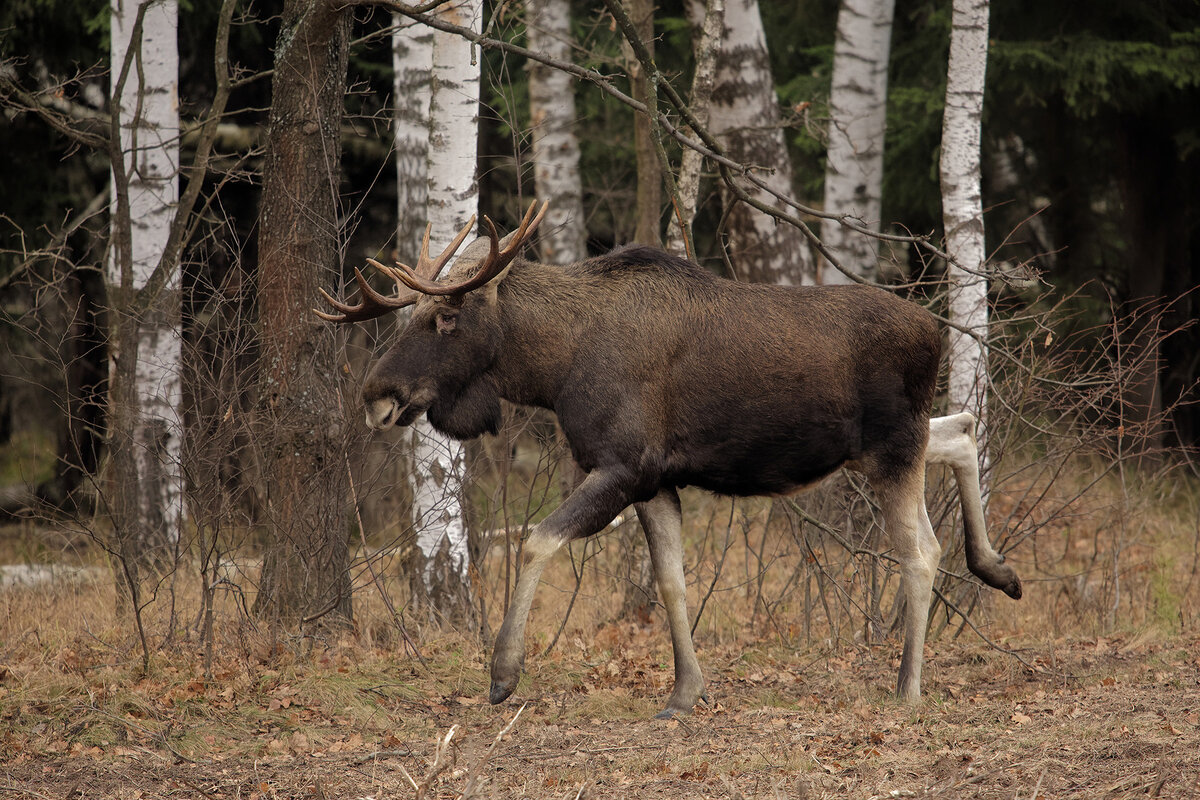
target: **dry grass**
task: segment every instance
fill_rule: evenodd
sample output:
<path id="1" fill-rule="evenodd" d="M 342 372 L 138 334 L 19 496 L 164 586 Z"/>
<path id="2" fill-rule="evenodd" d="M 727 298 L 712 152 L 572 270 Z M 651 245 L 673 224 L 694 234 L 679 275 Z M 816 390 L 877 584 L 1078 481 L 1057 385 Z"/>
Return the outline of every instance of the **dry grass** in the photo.
<path id="1" fill-rule="evenodd" d="M 545 655 L 576 582 L 569 558 L 557 559 L 540 593 L 530 627 L 528 671 L 512 701 L 496 708 L 485 704 L 487 651 L 471 633 L 406 622 L 424 662 L 409 654 L 378 593 L 402 600 L 401 580 L 374 587 L 360 568 L 355 630 L 335 639 L 300 638 L 254 627 L 229 592 L 219 594 L 210 674 L 206 673 L 197 579 L 182 569 L 145 611 L 154 652 L 144 675 L 133 625 L 115 615 L 113 592 L 106 582 L 0 593 L 0 751 L 0 793 L 21 797 L 651 797 L 1190 797 L 1200 793 L 1200 639 L 1197 610 L 1195 494 L 1178 487 L 1125 489 L 1114 479 L 1028 526 L 1037 532 L 1010 554 L 1026 582 L 1026 598 L 1017 604 L 989 593 L 974 603 L 971 618 L 994 647 L 941 608 L 927 654 L 926 701 L 914 709 L 891 699 L 899 645 L 864 623 L 872 586 L 871 560 L 844 555 L 834 543 L 797 536 L 788 517 L 761 501 L 740 504 L 690 495 L 687 522 L 691 609 L 707 597 L 696 640 L 714 704 L 679 722 L 650 720 L 669 692 L 672 653 L 661 615 L 647 623 L 611 620 L 622 591 L 616 546 L 589 558 L 572 618 L 554 648 Z M 991 510 L 999 531 L 1021 530 L 1004 520 L 1021 518 L 1028 487 L 994 494 Z M 9 559 L 46 551 L 32 531 L 14 527 L 0 546 Z M 85 539 L 66 537 L 55 547 L 65 561 L 95 562 Z M 895 580 L 876 565 L 880 622 L 886 623 Z M 503 587 L 487 582 L 495 629 Z"/>

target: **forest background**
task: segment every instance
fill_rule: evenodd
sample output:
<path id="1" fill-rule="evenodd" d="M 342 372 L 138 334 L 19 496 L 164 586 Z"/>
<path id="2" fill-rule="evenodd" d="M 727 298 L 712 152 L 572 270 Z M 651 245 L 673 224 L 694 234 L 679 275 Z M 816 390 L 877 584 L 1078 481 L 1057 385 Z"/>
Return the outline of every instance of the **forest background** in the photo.
<path id="1" fill-rule="evenodd" d="M 289 264 L 259 267 L 272 83 L 280 32 L 292 12 L 277 3 L 235 8 L 229 30 L 230 85 L 212 78 L 222 10 L 210 3 L 179 7 L 178 88 L 183 161 L 211 147 L 179 262 L 185 525 L 163 555 L 117 534 L 109 359 L 118 328 L 104 274 L 110 248 L 108 121 L 110 10 L 106 4 L 27 1 L 7 4 L 0 16 L 6 166 L 0 174 L 0 480 L 7 561 L 58 567 L 54 584 L 5 589 L 4 673 L 8 718 L 38 759 L 132 737 L 169 753 L 205 750 L 202 724 L 173 739 L 171 713 L 106 704 L 46 705 L 49 694 L 82 692 L 104 669 L 221 704 L 221 679 L 239 659 L 256 662 L 253 686 L 241 687 L 274 714 L 290 706 L 288 669 L 307 678 L 388 653 L 427 674 L 412 680 L 428 698 L 479 696 L 443 683 L 447 650 L 474 666 L 507 601 L 522 536 L 573 480 L 549 419 L 510 408 L 501 438 L 465 449 L 461 498 L 473 565 L 450 602 L 434 596 L 417 556 L 410 439 L 365 436 L 355 395 L 363 372 L 394 330 L 383 322 L 344 334 L 310 324 L 332 349 L 313 364 L 329 385 L 315 413 L 342 421 L 329 461 L 300 479 L 309 494 L 335 494 L 330 533 L 348 551 L 330 581 L 351 586 L 331 605 L 318 590 L 292 608 L 258 598 L 279 538 L 266 484 L 273 473 L 262 425 L 270 419 L 269 296 L 289 288 Z M 988 429 L 992 539 L 1043 590 L 1028 610 L 1003 610 L 961 577 L 961 554 L 950 534 L 939 592 L 942 638 L 972 630 L 1020 669 L 1053 671 L 1044 656 L 1014 655 L 997 640 L 1022 633 L 1075 644 L 1128 636 L 1136 649 L 1195 637 L 1199 507 L 1191 456 L 1200 434 L 1195 388 L 1200 369 L 1196 305 L 1200 126 L 1200 7 L 1195 2 L 1078 4 L 992 2 L 981 155 L 992 351 Z M 700 497 L 688 523 L 689 592 L 699 641 L 762 658 L 738 677 L 759 688 L 786 660 L 774 647 L 869 664 L 892 630 L 895 575 L 878 542 L 869 495 L 848 475 L 832 491 L 793 502 L 726 502 Z M 315 306 L 317 284 L 337 294 L 367 257 L 415 259 L 400 204 L 394 179 L 396 94 L 391 13 L 362 6 L 346 16 L 344 114 L 331 139 L 341 152 L 336 205 L 304 222 L 330 228 L 337 260 L 305 290 Z M 939 161 L 951 20 L 949 1 L 899 5 L 891 30 L 881 211 L 885 233 L 944 241 Z M 572 674 L 601 694 L 634 673 L 634 718 L 661 688 L 654 653 L 588 638 L 655 615 L 635 525 L 619 520 L 612 542 L 574 548 L 556 583 L 567 618 L 543 619 L 538 651 L 576 654 L 556 685 L 567 697 Z M 838 2 L 760 5 L 788 163 L 785 178 L 798 201 L 822 207 Z M 587 81 L 572 82 L 587 252 L 669 234 L 673 206 L 660 196 L 652 232 L 646 232 L 635 112 Z M 530 63 L 515 52 L 484 46 L 462 51 L 482 64 L 477 143 L 478 210 L 511 230 L 534 195 Z M 571 4 L 571 60 L 638 94 L 623 75 L 639 72 L 612 12 L 599 4 Z M 883 242 L 876 278 L 944 315 L 946 263 L 919 241 Z M 700 187 L 694 257 L 719 274 L 759 278 L 722 245 L 737 236 L 710 163 Z M 699 35 L 683 7 L 664 2 L 653 13 L 654 60 L 666 79 L 687 94 Z M 304 721 L 264 722 L 260 752 L 295 758 L 297 731 L 325 751 L 351 734 L 312 733 Z M 61 619 L 32 636 L 21 610 L 105 607 L 98 638 Z M 485 9 L 486 36 L 527 46 L 523 7 L 503 3 Z M 953 531 L 955 510 L 944 485 L 932 480 L 930 506 L 940 533 Z M 743 776 L 697 761 L 672 779 L 736 782 Z M 778 252 L 797 282 L 816 279 L 819 261 Z M 196 658 L 187 680 L 163 677 L 181 651 Z M 225 90 L 224 111 L 210 133 L 202 122 Z M 53 672 L 80 679 L 70 690 L 47 688 Z M 678 165 L 681 151 L 668 139 L 656 159 Z M 418 695 L 403 691 L 381 703 L 416 703 Z M 416 754 L 436 768 L 440 750 Z"/>

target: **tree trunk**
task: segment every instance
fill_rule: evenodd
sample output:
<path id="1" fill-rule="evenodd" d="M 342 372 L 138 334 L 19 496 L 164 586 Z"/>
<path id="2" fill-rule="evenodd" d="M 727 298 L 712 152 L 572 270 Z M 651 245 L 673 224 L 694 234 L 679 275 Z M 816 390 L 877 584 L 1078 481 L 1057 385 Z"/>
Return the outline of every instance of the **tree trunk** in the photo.
<path id="1" fill-rule="evenodd" d="M 552 264 L 568 264 L 586 257 L 586 226 L 583 212 L 581 179 L 579 170 L 580 150 L 574 129 L 576 117 L 573 80 L 566 73 L 532 61 L 529 70 L 529 86 L 532 126 L 532 144 L 536 194 L 539 202 L 549 202 L 550 206 L 537 238 L 540 260 Z M 526 24 L 529 47 L 563 61 L 571 61 L 570 7 L 567 0 L 528 0 L 526 4 Z"/>
<path id="2" fill-rule="evenodd" d="M 181 465 L 181 300 L 178 261 L 168 263 L 165 253 L 179 195 L 177 11 L 175 2 L 136 5 L 117 2 L 111 8 L 112 115 L 115 130 L 111 149 L 114 191 L 111 203 L 111 259 L 108 267 L 110 344 L 110 479 L 106 493 L 114 530 L 119 582 L 137 604 L 138 586 L 145 568 L 169 569 L 177 555 L 183 516 Z"/>
<path id="3" fill-rule="evenodd" d="M 1124 156 L 1116 172 L 1121 182 L 1128 245 L 1126 258 L 1135 266 L 1130 270 L 1125 289 L 1124 364 L 1120 365 L 1127 384 L 1121 387 L 1121 427 L 1125 430 L 1121 450 L 1139 456 L 1147 465 L 1162 457 L 1167 426 L 1161 382 L 1164 363 L 1162 347 L 1166 334 L 1164 319 L 1168 265 L 1185 262 L 1185 257 L 1172 258 L 1173 243 L 1178 240 L 1171 232 L 1187 229 L 1186 213 L 1178 199 L 1183 194 L 1174 188 L 1178 180 L 1179 156 L 1169 134 L 1153 122 L 1133 115 L 1121 117 L 1115 127 L 1115 137 Z"/>
<path id="4" fill-rule="evenodd" d="M 694 50 L 695 68 L 690 99 L 690 110 L 700 125 L 707 126 L 720 43 L 724 27 L 725 0 L 708 0 L 707 4 L 692 2 L 692 16 L 703 19 Z M 680 207 L 672 217 L 668 229 L 666 249 L 673 254 L 694 259 L 692 227 L 698 201 L 703 157 L 695 150 L 684 148 L 681 158 L 677 183 L 677 190 Z"/>
<path id="5" fill-rule="evenodd" d="M 566 73 L 532 61 L 529 68 L 529 84 L 535 188 L 538 203 L 549 202 L 550 207 L 537 235 L 539 259 L 545 263 L 566 265 L 586 258 L 586 222 L 583 209 L 579 146 L 575 131 L 576 113 L 573 81 Z M 571 61 L 570 3 L 566 0 L 526 0 L 526 27 L 529 47 L 563 61 Z M 564 497 L 576 488 L 584 476 L 571 457 L 561 429 L 556 426 L 560 456 L 557 472 L 560 488 Z"/>
<path id="6" fill-rule="evenodd" d="M 470 43 L 460 37 L 435 30 L 433 37 L 432 86 L 427 173 L 428 198 L 427 215 L 431 225 L 430 252 L 437 255 L 478 209 L 478 189 L 476 181 L 479 82 L 480 70 L 477 58 L 473 63 Z M 443 614 L 470 614 L 471 604 L 468 535 L 462 500 L 465 459 L 462 444 L 434 430 L 424 417 L 413 426 L 413 508 L 418 562 L 415 573 L 421 576 L 428 608 Z M 446 7 L 439 14 L 454 24 L 480 29 L 482 10 L 479 0 Z"/>
<path id="7" fill-rule="evenodd" d="M 346 79 L 349 14 L 342 5 L 316 0 L 286 0 L 276 50 L 260 221 L 258 298 L 262 332 L 260 403 L 264 421 L 261 438 L 265 466 L 269 544 L 265 554 L 260 588 L 254 609 L 257 616 L 281 621 L 341 625 L 352 617 L 346 509 L 348 486 L 342 419 L 336 414 L 338 364 L 332 327 L 313 323 L 310 310 L 319 286 L 334 284 L 340 271 L 342 241 L 338 218 L 340 167 L 340 130 Z"/>
<path id="8" fill-rule="evenodd" d="M 397 199 L 396 258 L 407 264 L 416 264 L 427 219 L 427 166 L 430 126 L 431 79 L 433 51 L 433 29 L 397 14 L 393 16 L 394 135 Z M 372 433 L 364 438 L 363 471 L 367 478 L 360 500 L 363 506 L 363 518 L 369 533 L 391 530 L 403 545 L 399 550 L 398 573 L 407 577 L 411 595 L 426 597 L 422 566 L 425 560 L 414 546 L 413 481 L 413 452 L 410 429 L 393 430 Z M 392 316 L 391 324 L 380 325 L 374 342 L 386 345 L 390 337 L 407 323 L 410 310 L 404 309 Z"/>
<path id="9" fill-rule="evenodd" d="M 725 13 L 725 37 L 719 61 L 710 114 L 710 131 L 723 143 L 728 156 L 740 162 L 757 165 L 768 170 L 759 176 L 775 190 L 787 196 L 792 195 L 791 166 L 782 128 L 782 119 L 772 77 L 766 43 L 757 0 L 730 0 Z M 790 225 L 782 224 L 743 203 L 737 203 L 728 214 L 728 245 L 737 278 L 749 281 L 790 285 L 813 282 L 813 259 L 803 233 Z M 751 187 L 750 194 L 768 205 L 778 207 L 778 202 L 762 191 Z M 734 199 L 726 190 L 722 195 L 727 208 Z"/>
<path id="10" fill-rule="evenodd" d="M 650 121 L 645 114 L 636 114 L 635 118 L 634 135 L 637 180 L 635 241 L 642 244 L 657 245 L 661 243 L 660 220 L 662 205 L 662 174 Z M 652 60 L 654 54 L 654 0 L 621 0 L 626 12 Z M 627 44 L 623 46 L 631 82 L 631 96 L 649 107 L 653 107 L 655 102 L 649 78 Z"/>
<path id="11" fill-rule="evenodd" d="M 842 0 L 838 16 L 832 80 L 824 204 L 825 212 L 849 215 L 861 224 L 876 231 L 880 230 L 884 140 L 886 121 L 887 76 L 894 0 Z M 861 278 L 877 280 L 879 240 L 850 230 L 834 220 L 822 220 L 822 241 L 844 267 Z M 820 279 L 825 284 L 850 283 L 851 279 L 831 265 L 823 264 Z"/>
<path id="12" fill-rule="evenodd" d="M 433 30 L 397 14 L 392 18 L 396 29 L 392 35 L 393 51 L 395 114 L 394 133 L 397 180 L 397 250 L 402 261 L 411 264 L 416 263 L 427 218 L 428 179 L 427 168 L 430 133 L 431 74 L 433 58 Z"/>
<path id="13" fill-rule="evenodd" d="M 986 259 L 981 191 L 981 127 L 988 44 L 988 0 L 954 0 L 940 168 L 947 253 L 955 260 L 946 266 L 950 283 L 948 318 L 967 332 L 951 326 L 948 332 L 949 385 L 948 392 L 950 412 L 969 411 L 979 419 L 978 442 L 986 501 L 988 464 L 986 419 L 988 371 L 987 337 L 988 321 Z"/>

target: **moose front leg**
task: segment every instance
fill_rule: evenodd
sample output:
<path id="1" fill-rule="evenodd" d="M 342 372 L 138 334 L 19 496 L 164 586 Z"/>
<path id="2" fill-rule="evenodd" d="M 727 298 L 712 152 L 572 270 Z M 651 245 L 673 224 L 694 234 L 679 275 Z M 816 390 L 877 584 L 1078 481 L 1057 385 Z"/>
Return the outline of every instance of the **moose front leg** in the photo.
<path id="1" fill-rule="evenodd" d="M 491 683 L 489 699 L 492 704 L 500 703 L 512 694 L 520 678 L 525 656 L 524 637 L 527 620 L 541 575 L 549 559 L 564 543 L 599 532 L 631 502 L 628 477 L 618 472 L 594 470 L 559 507 L 533 529 L 523 547 L 523 563 L 509 607 L 497 636 L 491 667 Z"/>
<path id="2" fill-rule="evenodd" d="M 672 694 L 664 710 L 657 714 L 657 718 L 670 718 L 678 714 L 689 714 L 697 702 L 705 698 L 703 677 L 694 649 L 686 603 L 686 586 L 683 568 L 681 534 L 681 511 L 678 493 L 673 489 L 663 489 L 654 499 L 634 506 L 647 538 L 660 595 L 667 612 L 674 654 L 675 684 Z"/>

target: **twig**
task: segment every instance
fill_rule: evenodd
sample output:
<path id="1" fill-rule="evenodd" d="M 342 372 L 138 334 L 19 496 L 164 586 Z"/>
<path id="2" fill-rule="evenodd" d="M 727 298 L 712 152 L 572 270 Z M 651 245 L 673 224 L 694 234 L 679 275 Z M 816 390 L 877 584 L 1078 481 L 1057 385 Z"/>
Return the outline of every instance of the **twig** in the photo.
<path id="1" fill-rule="evenodd" d="M 413 755 L 411 750 L 388 749 L 390 750 L 376 750 L 372 752 L 355 759 L 352 763 L 359 765 L 382 758 L 399 758 Z M 397 766 L 403 771 L 403 766 L 397 763 Z"/>
<path id="2" fill-rule="evenodd" d="M 483 756 L 473 764 L 469 771 L 465 787 L 459 800 L 468 800 L 474 793 L 483 767 L 491 757 L 504 736 L 511 730 L 526 707 L 524 703 L 509 722 L 499 732 Z"/>
<path id="3" fill-rule="evenodd" d="M 724 564 L 731 545 L 734 510 L 735 505 L 731 504 L 729 521 L 727 525 L 725 541 L 720 559 L 715 568 L 713 577 L 705 594 L 699 603 L 696 615 L 689 633 L 694 637 L 697 628 L 708 601 L 712 595 L 723 569 Z"/>
<path id="4" fill-rule="evenodd" d="M 8 785 L 0 785 L 0 792 L 7 792 L 18 795 L 38 798 L 41 800 L 54 800 L 54 798 L 28 788 Z"/>
<path id="5" fill-rule="evenodd" d="M 450 764 L 444 761 L 445 755 L 455 734 L 459 727 L 453 724 L 447 733 L 438 743 L 435 750 L 434 760 L 429 772 L 422 784 L 418 787 L 409 776 L 409 779 L 417 790 L 415 800 L 421 800 L 437 778 Z"/>
<path id="6" fill-rule="evenodd" d="M 542 654 L 543 659 L 553 650 L 566 627 L 577 599 L 580 594 L 584 571 L 588 560 L 587 549 L 591 539 L 585 538 L 583 544 L 579 567 L 575 570 L 574 560 L 572 560 L 572 567 L 575 572 L 576 583 L 569 603 L 558 628 L 554 636 Z"/>
<path id="7" fill-rule="evenodd" d="M 1043 767 L 1033 791 L 1028 800 L 1037 800 L 1038 795 L 1046 773 L 1046 767 Z"/>
<path id="8" fill-rule="evenodd" d="M 164 733 L 158 733 L 134 722 L 100 708 L 94 705 L 76 706 L 76 710 L 89 711 L 105 716 L 124 725 L 130 729 L 138 732 L 159 743 L 179 760 L 194 764 L 200 764 L 211 763 L 206 760 L 196 760 L 184 755 L 171 746 Z"/>
<path id="9" fill-rule="evenodd" d="M 975 623 L 970 616 L 947 598 L 943 592 L 934 585 L 933 593 L 950 610 L 959 616 L 979 637 L 988 646 L 1002 653 L 1013 657 L 1030 670 L 1039 674 L 1050 674 L 1046 670 L 1029 662 L 1016 651 L 1006 648 L 990 639 Z M 895 557 L 850 544 L 834 529 L 814 517 L 793 501 L 788 501 L 788 505 L 803 519 L 829 535 L 842 547 L 852 555 L 864 555 L 896 564 L 900 561 Z M 938 572 L 964 580 L 970 580 L 966 577 L 939 567 Z"/>
<path id="10" fill-rule="evenodd" d="M 361 513 L 360 502 L 349 459 L 348 451 L 344 455 L 351 494 L 366 564 L 381 598 L 386 606 L 406 645 L 425 668 L 429 670 L 429 665 L 420 652 L 410 637 L 397 610 L 385 590 L 376 571 L 370 554 L 365 536 L 365 528 Z M 337 394 L 339 412 L 344 418 L 345 414 L 340 390 Z"/>
<path id="11" fill-rule="evenodd" d="M 404 776 L 418 793 L 418 796 L 421 792 L 421 788 L 415 781 L 411 775 L 403 765 L 402 763 L 396 761 L 396 765 Z"/>

